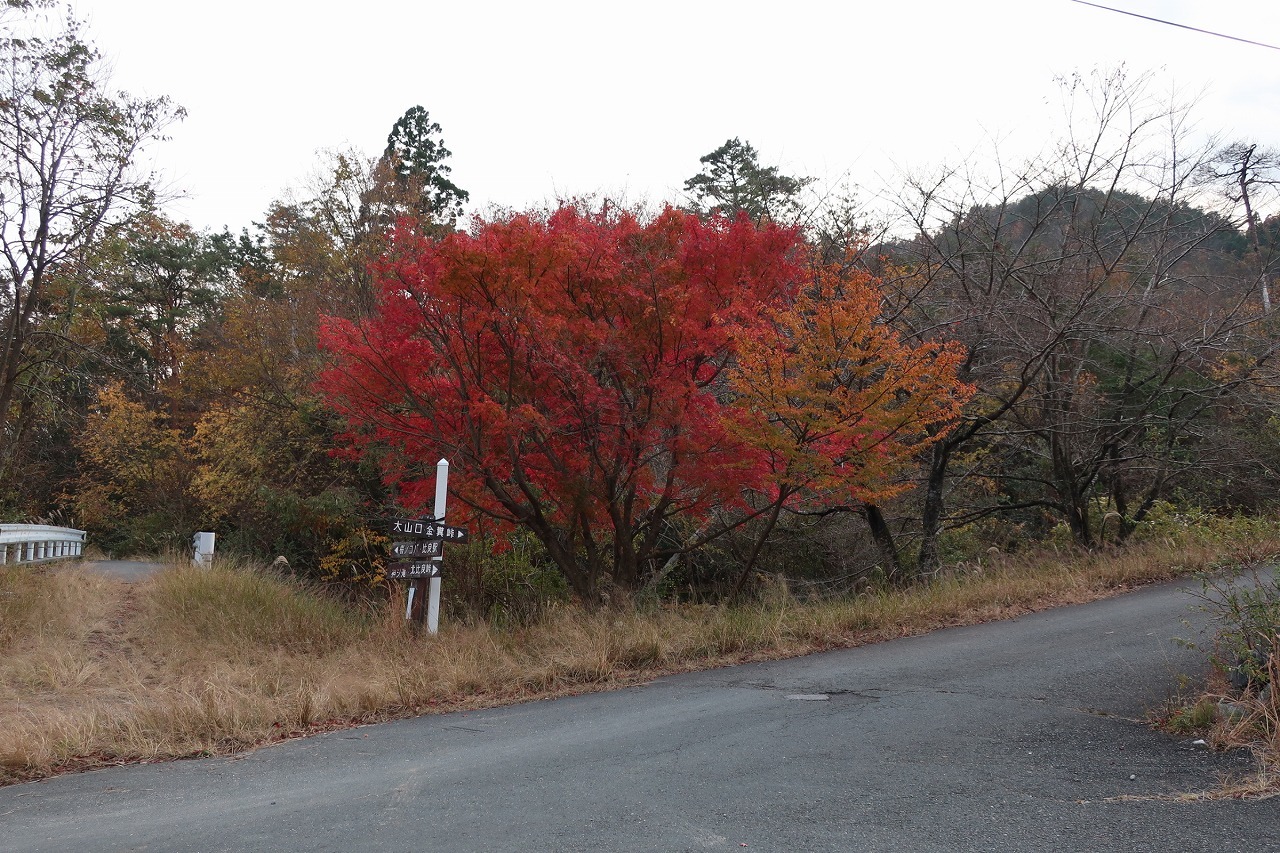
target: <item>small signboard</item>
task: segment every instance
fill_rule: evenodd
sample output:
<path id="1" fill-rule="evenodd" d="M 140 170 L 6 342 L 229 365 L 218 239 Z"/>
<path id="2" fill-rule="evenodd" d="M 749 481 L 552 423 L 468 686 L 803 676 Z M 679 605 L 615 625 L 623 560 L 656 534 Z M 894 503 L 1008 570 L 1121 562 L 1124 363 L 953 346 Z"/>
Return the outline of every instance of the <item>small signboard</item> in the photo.
<path id="1" fill-rule="evenodd" d="M 441 577 L 441 563 L 427 560 L 422 561 L 409 561 L 392 563 L 387 568 L 387 578 L 392 579 L 409 579 Z"/>
<path id="2" fill-rule="evenodd" d="M 409 557 L 418 558 L 443 556 L 443 540 L 437 539 L 419 539 L 421 540 L 393 542 L 391 546 L 391 554 L 396 557 Z"/>
<path id="3" fill-rule="evenodd" d="M 410 536 L 462 543 L 467 542 L 469 538 L 467 529 L 445 525 L 434 519 L 414 519 L 396 518 L 389 520 L 389 532 L 394 536 Z"/>

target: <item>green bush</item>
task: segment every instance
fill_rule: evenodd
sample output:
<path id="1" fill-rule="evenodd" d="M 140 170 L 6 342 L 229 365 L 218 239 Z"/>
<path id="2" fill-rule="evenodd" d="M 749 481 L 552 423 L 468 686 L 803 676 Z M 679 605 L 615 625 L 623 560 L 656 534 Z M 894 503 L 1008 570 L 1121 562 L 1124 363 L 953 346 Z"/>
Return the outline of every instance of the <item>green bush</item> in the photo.
<path id="1" fill-rule="evenodd" d="M 456 617 L 469 620 L 485 620 L 497 626 L 523 626 L 535 622 L 553 605 L 569 601 L 571 594 L 565 579 L 532 535 L 517 532 L 505 543 L 508 547 L 497 550 L 491 540 L 481 539 L 464 546 L 451 545 L 445 563 L 442 596 L 449 612 Z"/>
<path id="2" fill-rule="evenodd" d="M 1269 684 L 1273 663 L 1280 649 L 1280 569 L 1250 567 L 1230 577 L 1210 576 L 1203 580 L 1204 609 L 1212 615 L 1218 624 L 1213 663 L 1226 674 L 1236 688 L 1243 690 L 1259 690 Z"/>
<path id="3" fill-rule="evenodd" d="M 1165 539 L 1180 541 L 1185 539 L 1211 544 L 1232 543 L 1238 545 L 1254 542 L 1262 542 L 1280 537 L 1280 521 L 1270 516 L 1235 514 L 1223 515 L 1192 505 L 1179 505 L 1166 501 L 1157 501 L 1140 524 L 1136 525 L 1131 538 L 1135 541 L 1151 541 Z"/>
<path id="4" fill-rule="evenodd" d="M 1204 698 L 1192 705 L 1177 708 L 1173 710 L 1163 724 L 1166 729 L 1177 734 L 1188 734 L 1208 731 L 1215 722 L 1218 711 L 1218 704 L 1210 698 Z"/>

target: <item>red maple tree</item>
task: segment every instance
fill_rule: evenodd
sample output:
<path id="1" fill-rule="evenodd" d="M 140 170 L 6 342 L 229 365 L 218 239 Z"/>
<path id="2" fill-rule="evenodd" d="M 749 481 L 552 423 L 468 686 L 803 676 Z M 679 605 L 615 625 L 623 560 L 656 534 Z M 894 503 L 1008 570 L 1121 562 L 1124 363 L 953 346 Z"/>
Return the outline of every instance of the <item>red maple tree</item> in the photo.
<path id="1" fill-rule="evenodd" d="M 335 359 L 320 386 L 352 426 L 355 445 L 390 447 L 385 476 L 400 485 L 400 499 L 409 509 L 426 507 L 431 483 L 420 474 L 442 454 L 455 463 L 455 494 L 477 515 L 523 525 L 539 538 L 579 596 L 596 602 L 604 577 L 627 589 L 640 585 L 660 560 L 684 547 L 670 524 L 678 516 L 698 522 L 714 507 L 732 506 L 768 473 L 767 461 L 728 426 L 741 413 L 723 405 L 725 375 L 740 331 L 758 324 L 765 306 L 787 303 L 804 277 L 801 243 L 795 230 L 728 220 L 706 220 L 669 208 L 647 222 L 625 211 L 590 212 L 569 205 L 546 215 L 524 214 L 486 223 L 435 243 L 401 228 L 377 273 L 382 293 L 377 314 L 364 322 L 328 321 L 323 340 Z"/>

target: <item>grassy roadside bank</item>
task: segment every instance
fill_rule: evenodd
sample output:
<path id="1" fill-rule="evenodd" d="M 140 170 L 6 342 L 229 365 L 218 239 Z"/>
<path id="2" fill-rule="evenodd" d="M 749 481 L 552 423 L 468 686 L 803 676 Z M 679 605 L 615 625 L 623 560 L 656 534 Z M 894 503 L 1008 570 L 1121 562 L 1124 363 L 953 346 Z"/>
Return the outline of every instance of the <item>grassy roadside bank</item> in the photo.
<path id="1" fill-rule="evenodd" d="M 587 613 L 564 606 L 529 628 L 501 630 L 482 624 L 446 624 L 436 638 L 413 635 L 392 608 L 361 612 L 261 571 L 226 566 L 205 571 L 176 566 L 134 586 L 72 568 L 37 570 L 0 567 L 0 784 L 103 765 L 229 752 L 332 728 L 423 713 L 481 707 L 632 684 L 662 674 L 858 645 L 954 625 L 979 623 L 1100 597 L 1240 559 L 1243 551 L 1280 550 L 1280 543 L 1254 540 L 1219 543 L 1147 543 L 1124 551 L 1059 557 L 1004 558 L 986 569 L 905 590 L 875 591 L 823 602 L 797 603 L 781 588 L 761 602 L 736 607 L 678 606 L 643 612 L 616 610 Z"/>

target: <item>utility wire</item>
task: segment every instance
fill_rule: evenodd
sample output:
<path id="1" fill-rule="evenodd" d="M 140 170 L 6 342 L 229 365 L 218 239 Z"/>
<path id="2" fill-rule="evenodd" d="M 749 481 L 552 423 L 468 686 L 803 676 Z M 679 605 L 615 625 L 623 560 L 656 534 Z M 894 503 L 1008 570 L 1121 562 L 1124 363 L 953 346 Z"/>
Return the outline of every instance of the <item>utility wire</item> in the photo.
<path id="1" fill-rule="evenodd" d="M 1127 15 L 1192 31 L 1274 50 L 1280 50 L 1280 46 L 1273 45 L 1203 29 L 1158 18 L 1152 17 L 1083 0 L 1070 0 L 1079 4 Z"/>

